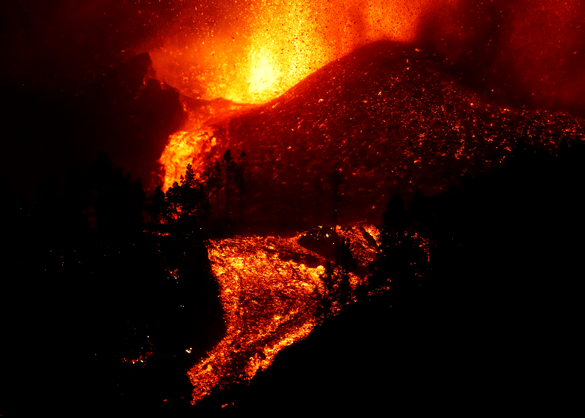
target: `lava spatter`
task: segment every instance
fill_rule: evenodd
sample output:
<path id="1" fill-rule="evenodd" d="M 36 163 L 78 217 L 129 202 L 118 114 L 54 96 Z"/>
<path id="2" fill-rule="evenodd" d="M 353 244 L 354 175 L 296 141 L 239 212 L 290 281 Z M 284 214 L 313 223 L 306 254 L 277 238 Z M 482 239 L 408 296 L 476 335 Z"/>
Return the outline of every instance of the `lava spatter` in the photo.
<path id="1" fill-rule="evenodd" d="M 191 369 L 188 374 L 194 387 L 193 404 L 210 393 L 216 386 L 227 387 L 230 383 L 251 379 L 258 370 L 267 368 L 280 350 L 306 337 L 321 319 L 317 313 L 320 296 L 323 292 L 322 275 L 324 271 L 325 260 L 322 256 L 303 247 L 298 243 L 299 235 L 289 238 L 252 236 L 210 241 L 209 254 L 214 276 L 220 285 L 221 301 L 225 312 L 226 334 L 222 341 Z M 376 236 L 378 230 L 369 224 L 349 229 L 337 228 L 339 235 L 352 239 L 352 249 L 359 265 L 367 265 L 374 259 L 375 247 L 364 238 L 361 228 Z M 350 273 L 350 283 L 353 289 L 364 279 Z"/>

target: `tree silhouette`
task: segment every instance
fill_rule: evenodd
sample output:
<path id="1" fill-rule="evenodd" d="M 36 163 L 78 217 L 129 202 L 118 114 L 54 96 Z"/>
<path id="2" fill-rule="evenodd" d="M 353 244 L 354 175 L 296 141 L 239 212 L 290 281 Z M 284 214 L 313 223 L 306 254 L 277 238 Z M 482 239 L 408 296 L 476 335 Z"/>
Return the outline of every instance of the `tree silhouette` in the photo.
<path id="1" fill-rule="evenodd" d="M 179 183 L 175 181 L 170 188 L 166 191 L 166 198 L 168 205 L 168 214 L 167 218 L 168 222 L 174 222 L 178 220 L 180 215 L 181 190 Z"/>
<path id="2" fill-rule="evenodd" d="M 182 177 L 181 188 L 181 208 L 182 216 L 188 216 L 186 217 L 194 216 L 202 204 L 203 195 L 202 194 L 199 182 L 197 182 L 193 168 L 191 164 L 188 164 L 186 170 L 184 177 Z"/>
<path id="3" fill-rule="evenodd" d="M 207 187 L 204 183 L 202 179 L 197 178 L 194 172 L 192 165 L 188 164 L 185 175 L 181 177 L 181 184 L 175 182 L 171 188 L 167 191 L 167 200 L 171 209 L 172 214 L 171 218 L 180 222 L 185 222 L 190 218 L 204 218 L 208 211 L 209 201 L 209 197 L 206 191 Z"/>
<path id="4" fill-rule="evenodd" d="M 357 265 L 350 248 L 351 244 L 350 240 L 346 238 L 342 238 L 339 242 L 336 249 L 336 262 L 331 262 L 328 255 L 326 258 L 325 271 L 319 276 L 323 283 L 324 292 L 319 297 L 320 304 L 318 314 L 324 318 L 334 313 L 334 308 L 339 309 L 352 300 L 352 290 L 350 284 L 350 272 L 354 270 Z"/>
<path id="5" fill-rule="evenodd" d="M 341 191 L 341 185 L 343 180 L 342 173 L 342 169 L 338 166 L 338 162 L 335 161 L 330 174 L 329 177 L 331 189 L 332 207 L 332 222 L 334 230 L 337 226 L 339 218 L 339 205 L 342 192 Z"/>
<path id="6" fill-rule="evenodd" d="M 150 199 L 151 203 L 150 208 L 150 212 L 153 218 L 156 223 L 162 223 L 166 221 L 168 215 L 169 205 L 167 201 L 166 197 L 161 185 L 159 184 L 156 188 L 153 194 Z"/>
<path id="7" fill-rule="evenodd" d="M 246 154 L 243 150 L 240 154 L 240 158 L 235 171 L 235 183 L 238 190 L 238 206 L 239 220 L 242 221 L 246 196 L 247 196 L 246 166 Z"/>
<path id="8" fill-rule="evenodd" d="M 412 230 L 412 219 L 405 207 L 405 203 L 400 195 L 395 194 L 389 202 L 383 215 L 383 221 L 380 233 L 380 245 L 378 254 L 373 265 L 373 272 L 369 278 L 369 287 L 374 289 L 390 285 L 390 292 L 393 306 L 407 306 L 414 293 L 415 289 L 419 286 L 428 266 L 426 253 L 423 247 L 423 243 L 416 233 Z"/>
<path id="9" fill-rule="evenodd" d="M 218 217 L 220 213 L 220 192 L 223 187 L 222 172 L 221 165 L 217 158 L 216 158 L 214 162 L 214 167 L 212 181 L 214 191 L 216 198 L 216 213 Z"/>
<path id="10" fill-rule="evenodd" d="M 237 165 L 233 158 L 229 149 L 224 152 L 223 161 L 225 168 L 225 200 L 226 198 L 225 207 L 225 215 L 226 219 L 229 218 L 229 214 L 230 212 L 229 208 L 230 198 L 230 188 L 232 184 L 236 170 Z"/>
<path id="11" fill-rule="evenodd" d="M 349 273 L 354 271 L 357 267 L 357 263 L 351 251 L 351 243 L 349 238 L 342 238 L 338 247 L 337 260 L 339 279 L 338 281 L 339 285 L 339 290 L 338 299 L 341 306 L 342 306 L 350 302 L 352 297 L 352 290 L 349 281 Z"/>

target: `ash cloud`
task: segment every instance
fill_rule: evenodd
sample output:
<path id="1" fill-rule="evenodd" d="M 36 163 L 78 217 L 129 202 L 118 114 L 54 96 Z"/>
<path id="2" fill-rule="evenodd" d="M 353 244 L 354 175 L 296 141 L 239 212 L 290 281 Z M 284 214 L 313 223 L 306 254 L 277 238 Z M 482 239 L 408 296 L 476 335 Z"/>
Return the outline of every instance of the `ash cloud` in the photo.
<path id="1" fill-rule="evenodd" d="M 231 0 L 190 2 L 177 0 L 155 1 L 138 0 L 125 2 L 116 0 L 81 1 L 61 0 L 48 3 L 38 0 L 24 0 L 4 5 L 0 20 L 0 54 L 4 64 L 0 69 L 0 87 L 5 101 L 11 109 L 2 119 L 5 135 L 3 146 L 4 154 L 13 156 L 4 168 L 8 173 L 4 178 L 23 178 L 22 167 L 36 167 L 46 159 L 46 150 L 54 150 L 54 161 L 73 160 L 76 150 L 91 148 L 80 126 L 77 98 L 89 86 L 107 77 L 111 70 L 130 60 L 139 53 L 163 47 L 172 32 L 174 42 L 215 34 L 239 22 L 245 28 L 257 12 L 254 0 L 240 1 Z M 423 9 L 414 43 L 433 50 L 446 70 L 469 88 L 508 106 L 559 110 L 585 117 L 585 24 L 585 11 L 578 0 L 531 2 L 527 0 L 514 1 L 444 0 L 414 0 L 407 3 L 415 16 Z M 173 92 L 151 85 L 142 94 L 144 109 L 136 112 L 148 113 L 147 93 L 156 96 L 153 108 L 171 108 L 163 103 L 172 103 L 174 109 L 160 126 L 155 138 L 149 134 L 127 134 L 128 145 L 118 144 L 124 151 L 121 163 L 136 161 L 134 149 L 141 147 L 155 147 L 145 152 L 149 168 L 157 164 L 154 150 L 160 150 L 165 134 L 176 127 L 182 116 Z M 352 8 L 344 4 L 342 8 L 354 26 L 345 28 L 359 39 L 355 46 L 365 41 L 364 15 L 369 1 L 361 0 Z M 343 28 L 332 25 L 324 32 L 333 49 L 343 47 L 343 42 L 337 39 Z M 143 120 L 149 123 L 155 119 L 146 115 Z M 332 23 L 322 17 L 324 24 Z M 98 142 L 92 132 L 93 143 Z M 405 10 L 404 18 L 411 16 Z"/>
<path id="2" fill-rule="evenodd" d="M 585 9 L 578 0 L 562 1 L 558 0 L 532 1 L 429 0 L 406 2 L 412 10 L 425 9 L 415 41 L 431 47 L 444 59 L 448 69 L 468 86 L 511 105 L 563 110 L 583 115 L 585 104 L 585 77 L 582 70 L 585 66 Z M 126 2 L 114 0 L 82 1 L 60 0 L 48 3 L 38 0 L 25 0 L 6 4 L 0 17 L 0 51 L 4 64 L 0 72 L 0 85 L 28 85 L 73 90 L 79 86 L 97 81 L 108 69 L 127 61 L 138 53 L 161 47 L 172 37 L 174 42 L 180 42 L 180 37 L 188 44 L 195 33 L 197 37 L 216 34 L 226 27 L 247 26 L 258 11 L 257 2 L 232 0 L 188 2 L 178 0 L 154 1 L 137 0 Z M 356 25 L 347 29 L 364 41 L 362 15 L 368 7 L 369 1 L 357 1 L 347 12 Z M 328 38 L 336 34 L 328 31 Z M 393 2 L 387 6 L 391 12 Z"/>
<path id="3" fill-rule="evenodd" d="M 452 4 L 448 2 L 438 3 L 421 25 L 420 33 L 422 42 L 433 49 L 443 59 L 447 69 L 465 85 L 500 102 L 511 106 L 565 111 L 580 116 L 585 116 L 585 76 L 582 70 L 585 66 L 585 25 L 585 11 L 577 0 L 562 1 L 550 0 L 536 3 L 525 0 L 510 2 L 500 0 L 489 2 L 470 0 Z"/>

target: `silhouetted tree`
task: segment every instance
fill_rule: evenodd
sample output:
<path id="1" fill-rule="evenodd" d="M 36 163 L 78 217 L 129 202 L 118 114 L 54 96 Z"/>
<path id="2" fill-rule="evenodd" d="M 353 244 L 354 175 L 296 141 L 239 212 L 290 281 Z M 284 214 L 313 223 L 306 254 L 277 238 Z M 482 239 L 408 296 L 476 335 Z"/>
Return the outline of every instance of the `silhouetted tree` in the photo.
<path id="1" fill-rule="evenodd" d="M 342 238 L 338 247 L 337 261 L 338 269 L 338 276 L 339 289 L 338 300 L 342 306 L 350 302 L 351 300 L 352 292 L 349 281 L 349 273 L 355 271 L 357 264 L 355 259 L 351 251 L 351 243 L 349 238 Z"/>
<path id="2" fill-rule="evenodd" d="M 223 161 L 225 168 L 225 196 L 226 200 L 225 213 L 225 217 L 229 218 L 230 189 L 233 181 L 236 170 L 237 165 L 233 158 L 229 149 L 224 152 Z"/>
<path id="3" fill-rule="evenodd" d="M 349 280 L 351 271 L 355 270 L 357 265 L 350 248 L 351 244 L 349 239 L 344 238 L 339 241 L 336 250 L 336 262 L 331 262 L 328 256 L 326 258 L 325 269 L 323 273 L 320 277 L 324 286 L 324 291 L 320 298 L 320 304 L 319 313 L 324 317 L 330 316 L 333 306 L 340 308 L 351 301 L 352 297 L 352 291 Z"/>
<path id="4" fill-rule="evenodd" d="M 247 193 L 246 168 L 246 154 L 243 150 L 240 154 L 239 162 L 236 167 L 235 174 L 235 183 L 238 190 L 239 221 L 243 219 L 244 206 Z"/>
<path id="5" fill-rule="evenodd" d="M 164 192 L 160 184 L 156 187 L 151 199 L 150 212 L 155 222 L 160 223 L 166 221 L 168 214 L 169 206 Z"/>
<path id="6" fill-rule="evenodd" d="M 214 170 L 214 166 L 207 164 L 206 168 L 202 171 L 200 178 L 200 185 L 203 196 L 202 208 L 203 214 L 203 220 L 207 221 L 210 215 L 211 211 L 211 197 L 215 192 L 215 184 L 216 180 Z"/>
<path id="7" fill-rule="evenodd" d="M 223 187 L 222 172 L 221 165 L 217 158 L 216 158 L 214 162 L 214 168 L 213 172 L 214 174 L 212 178 L 213 183 L 213 187 L 216 197 L 216 213 L 219 218 L 220 214 L 220 192 Z"/>
<path id="8" fill-rule="evenodd" d="M 335 288 L 336 284 L 335 269 L 334 263 L 332 263 L 327 257 L 325 265 L 325 270 L 320 276 L 321 282 L 322 280 L 324 290 L 322 294 L 319 295 L 319 301 L 320 301 L 318 314 L 323 315 L 321 316 L 326 317 L 330 315 L 335 296 Z"/>
<path id="9" fill-rule="evenodd" d="M 343 180 L 341 168 L 338 165 L 337 161 L 335 161 L 331 172 L 329 176 L 330 184 L 331 188 L 332 206 L 332 220 L 333 228 L 335 229 L 338 223 L 339 215 L 339 206 L 341 194 L 341 184 Z"/>
<path id="10" fill-rule="evenodd" d="M 427 267 L 427 258 L 420 239 L 411 229 L 412 221 L 405 207 L 405 201 L 396 193 L 389 202 L 383 215 L 383 221 L 380 233 L 380 245 L 378 254 L 373 265 L 374 270 L 369 279 L 370 286 L 374 288 L 390 285 L 391 298 L 394 305 L 406 305 L 413 294 L 414 289 L 420 284 L 420 277 L 424 276 L 424 271 Z"/>
<path id="11" fill-rule="evenodd" d="M 323 209 L 323 200 L 325 195 L 323 182 L 322 173 L 316 173 L 312 183 L 313 184 L 313 188 L 312 192 L 314 197 L 313 202 L 313 210 L 314 222 L 319 225 L 323 223 L 323 216 L 324 218 Z"/>
<path id="12" fill-rule="evenodd" d="M 181 215 L 187 217 L 194 216 L 198 209 L 201 205 L 201 201 L 203 197 L 201 192 L 199 183 L 197 182 L 193 168 L 191 164 L 188 164 L 186 170 L 185 175 L 181 177 L 181 183 L 180 187 L 181 191 Z"/>
<path id="13" fill-rule="evenodd" d="M 173 218 L 178 221 L 184 223 L 190 218 L 196 218 L 194 217 L 204 218 L 208 212 L 209 200 L 205 185 L 202 179 L 197 178 L 194 172 L 192 165 L 188 164 L 185 175 L 181 177 L 181 184 L 175 182 L 171 188 L 167 191 L 167 200 L 173 212 Z"/>
<path id="14" fill-rule="evenodd" d="M 178 182 L 175 181 L 170 188 L 166 191 L 166 198 L 168 206 L 168 213 L 167 218 L 169 222 L 173 222 L 178 220 L 180 216 L 180 204 L 182 199 L 181 192 L 182 191 Z"/>

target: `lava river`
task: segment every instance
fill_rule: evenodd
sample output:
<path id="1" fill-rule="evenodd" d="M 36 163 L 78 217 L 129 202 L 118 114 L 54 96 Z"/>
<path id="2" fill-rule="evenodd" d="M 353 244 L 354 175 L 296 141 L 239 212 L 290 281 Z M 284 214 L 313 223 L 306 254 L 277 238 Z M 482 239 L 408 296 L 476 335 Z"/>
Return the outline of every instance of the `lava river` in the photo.
<path id="1" fill-rule="evenodd" d="M 306 337 L 321 319 L 317 313 L 319 295 L 323 293 L 323 284 L 320 276 L 324 271 L 325 258 L 297 244 L 300 236 L 290 238 L 268 237 L 238 237 L 220 240 L 213 240 L 209 243 L 208 250 L 214 276 L 219 283 L 227 330 L 224 338 L 199 362 L 187 373 L 194 387 L 193 404 L 208 395 L 214 387 L 226 388 L 230 383 L 251 379 L 259 369 L 266 369 L 280 350 Z M 374 259 L 376 248 L 370 238 L 379 236 L 375 227 L 364 225 L 347 229 L 337 228 L 338 235 L 351 239 L 351 251 L 360 266 L 366 266 Z M 363 280 L 352 273 L 350 283 L 353 289 Z"/>

